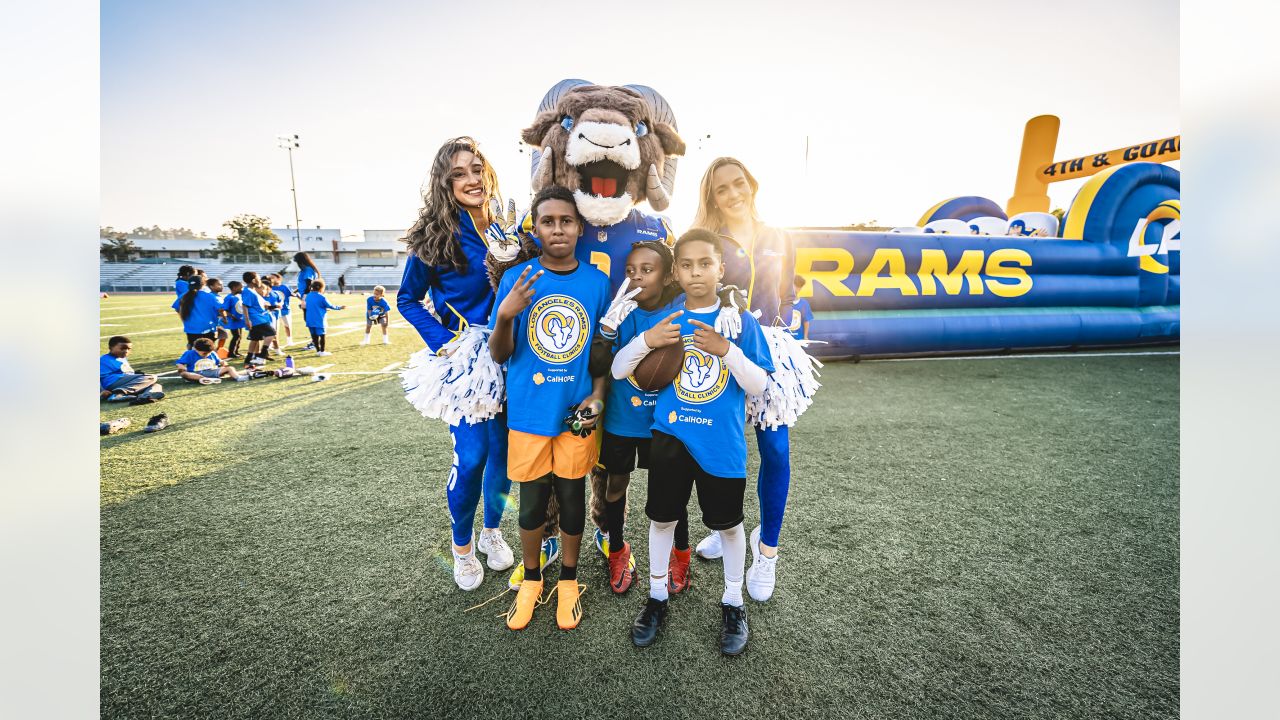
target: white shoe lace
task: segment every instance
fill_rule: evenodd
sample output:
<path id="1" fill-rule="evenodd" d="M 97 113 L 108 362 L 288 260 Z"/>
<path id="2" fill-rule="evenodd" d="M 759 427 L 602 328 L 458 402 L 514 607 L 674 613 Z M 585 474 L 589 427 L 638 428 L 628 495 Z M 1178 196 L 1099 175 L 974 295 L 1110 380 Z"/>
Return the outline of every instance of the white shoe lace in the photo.
<path id="1" fill-rule="evenodd" d="M 455 579 L 472 578 L 483 574 L 483 568 L 481 564 L 474 554 L 455 558 Z"/>
<path id="2" fill-rule="evenodd" d="M 499 554 L 503 555 L 510 554 L 511 550 L 504 537 L 500 533 L 484 534 L 486 548 L 485 552 L 488 554 Z"/>

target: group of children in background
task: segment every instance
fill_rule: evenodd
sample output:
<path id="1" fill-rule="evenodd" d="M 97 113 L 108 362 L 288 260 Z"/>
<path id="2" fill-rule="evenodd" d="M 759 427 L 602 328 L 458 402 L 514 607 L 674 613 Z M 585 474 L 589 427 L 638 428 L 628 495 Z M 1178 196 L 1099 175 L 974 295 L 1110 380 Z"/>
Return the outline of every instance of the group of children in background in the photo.
<path id="1" fill-rule="evenodd" d="M 330 356 L 326 341 L 327 315 L 330 310 L 343 310 L 346 306 L 333 304 L 324 293 L 326 284 L 305 252 L 294 256 L 300 267 L 296 289 L 287 286 L 281 273 L 270 273 L 261 277 L 254 271 L 244 272 L 242 279 L 227 283 L 228 294 L 222 296 L 223 284 L 218 278 L 206 278 L 204 270 L 187 265 L 181 267 L 175 285 L 176 298 L 173 307 L 181 317 L 190 352 L 201 338 L 217 343 L 212 355 L 219 361 L 244 358 L 245 369 L 263 365 L 293 343 L 293 332 L 291 299 L 299 298 L 310 341 L 305 350 L 315 350 L 317 358 Z M 389 344 L 389 306 L 385 298 L 385 288 L 377 286 L 367 300 L 365 337 L 360 345 L 368 345 L 373 325 L 381 325 L 383 344 Z M 180 359 L 177 364 L 185 372 L 192 370 Z M 240 348 L 247 336 L 243 357 Z"/>
<path id="2" fill-rule="evenodd" d="M 292 299 L 299 298 L 311 343 L 303 349 L 316 351 L 316 357 L 332 356 L 326 346 L 327 312 L 346 308 L 331 302 L 324 293 L 325 284 L 307 253 L 298 253 L 294 258 L 300 267 L 296 289 L 285 284 L 280 272 L 263 275 L 250 271 L 224 285 L 220 278 L 209 278 L 204 270 L 186 264 L 180 267 L 174 287 L 176 298 L 171 306 L 181 318 L 187 348 L 175 362 L 180 378 L 191 383 L 214 384 L 227 377 L 235 381 L 249 380 L 255 370 L 293 344 Z M 110 338 L 107 353 L 100 357 L 100 388 L 102 399 L 116 401 L 153 402 L 165 397 L 157 376 L 134 373 L 127 360 L 133 344 L 125 335 Z M 367 301 L 365 337 L 361 345 L 368 345 L 373 325 L 381 326 L 383 344 L 389 344 L 389 308 L 383 286 L 376 286 Z M 244 359 L 244 369 L 238 370 L 228 361 Z"/>

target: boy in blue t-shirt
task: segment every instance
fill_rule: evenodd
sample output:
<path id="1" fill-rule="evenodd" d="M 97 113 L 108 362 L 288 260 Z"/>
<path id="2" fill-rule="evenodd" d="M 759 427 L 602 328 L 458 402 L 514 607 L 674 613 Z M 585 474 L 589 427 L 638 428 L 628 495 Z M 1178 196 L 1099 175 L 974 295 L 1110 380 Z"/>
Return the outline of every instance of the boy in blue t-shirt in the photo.
<path id="1" fill-rule="evenodd" d="M 329 310 L 344 310 L 345 306 L 331 304 L 322 293 L 325 287 L 325 280 L 317 278 L 311 281 L 311 289 L 303 299 L 305 304 L 304 318 L 312 339 L 317 356 L 329 356 L 333 354 L 325 350 L 326 315 Z"/>
<path id="2" fill-rule="evenodd" d="M 100 357 L 100 398 L 109 401 L 132 400 L 131 404 L 143 404 L 163 399 L 165 395 L 156 375 L 135 373 L 127 358 L 132 348 L 131 339 L 125 336 L 112 336 L 108 342 L 108 352 Z"/>
<path id="3" fill-rule="evenodd" d="M 755 317 L 744 311 L 740 333 L 731 342 L 713 329 L 721 307 L 716 288 L 724 273 L 723 250 L 717 234 L 696 228 L 681 236 L 674 247 L 675 274 L 685 294 L 685 304 L 622 348 L 613 365 L 613 377 L 627 377 L 650 349 L 682 342 L 685 350 L 681 369 L 674 382 L 660 391 L 655 405 L 649 461 L 647 514 L 650 518 L 650 597 L 632 628 L 632 640 L 638 647 L 653 644 L 667 612 L 669 592 L 667 576 L 676 526 L 695 486 L 705 525 L 721 534 L 726 588 L 722 597 L 721 652 L 729 656 L 744 652 L 749 635 L 742 597 L 742 585 L 745 569 L 746 537 L 743 528 L 743 502 L 747 454 L 744 433 L 746 393 L 762 393 L 773 366 L 769 347 Z"/>
<path id="4" fill-rule="evenodd" d="M 589 366 L 592 333 L 609 305 L 609 278 L 594 267 L 577 261 L 573 253 L 584 224 L 569 190 L 554 185 L 539 192 L 532 202 L 534 225 L 543 250 L 542 256 L 508 269 L 502 278 L 495 298 L 496 310 L 490 320 L 489 350 L 495 361 L 507 364 L 508 475 L 521 486 L 519 519 L 524 577 L 507 617 L 508 628 L 519 631 L 529 624 L 543 586 L 540 558 L 543 528 L 550 494 L 554 491 L 559 502 L 562 552 L 558 592 L 557 623 L 562 630 L 576 628 L 582 616 L 576 572 L 585 517 L 585 478 L 598 459 L 598 447 L 589 434 L 603 409 L 604 377 L 591 378 Z M 567 426 L 571 414 L 580 427 Z"/>
<path id="5" fill-rule="evenodd" d="M 804 278 L 800 275 L 796 275 L 794 279 L 797 300 L 793 305 L 788 330 L 797 340 L 805 340 L 809 338 L 810 325 L 814 317 L 809 302 L 805 299 L 799 298 L 799 294 L 805 283 Z"/>
<path id="6" fill-rule="evenodd" d="M 222 301 L 222 312 L 224 324 L 230 335 L 227 357 L 232 359 L 241 357 L 239 350 L 242 337 L 242 332 L 246 327 L 244 315 L 238 310 L 240 306 L 240 294 L 244 284 L 239 281 L 231 281 L 227 286 L 229 293 Z"/>
<path id="7" fill-rule="evenodd" d="M 276 333 L 264 299 L 268 292 L 267 288 L 254 271 L 245 271 L 242 276 L 244 281 L 236 311 L 244 317 L 249 330 L 249 343 L 246 355 L 246 367 L 253 365 L 262 365 L 266 363 L 268 355 L 267 349 Z"/>
<path id="8" fill-rule="evenodd" d="M 292 334 L 290 301 L 293 296 L 293 290 L 284 281 L 283 276 L 279 273 L 272 273 L 270 277 L 274 291 L 279 293 L 280 304 L 277 330 L 284 332 L 283 348 L 292 345 Z M 281 346 L 277 342 L 277 347 Z"/>
<path id="9" fill-rule="evenodd" d="M 385 297 L 385 287 L 378 285 L 373 288 L 373 295 L 366 300 L 366 326 L 364 338 L 360 344 L 369 345 L 372 326 L 376 323 L 381 326 L 383 344 L 390 344 L 388 333 L 390 307 Z"/>
<path id="10" fill-rule="evenodd" d="M 175 362 L 179 369 L 179 375 L 188 382 L 204 384 L 212 384 L 220 382 L 222 376 L 229 376 L 236 381 L 245 381 L 250 378 L 247 374 L 241 375 L 231 366 L 223 362 L 214 351 L 214 342 L 207 338 L 198 338 L 193 342 L 193 347 L 185 352 Z"/>
<path id="11" fill-rule="evenodd" d="M 627 373 L 610 383 L 606 402 L 600 462 L 608 476 L 604 494 L 606 544 L 601 543 L 609 562 L 610 586 L 613 592 L 621 594 L 629 589 L 635 579 L 635 564 L 630 545 L 623 537 L 626 497 L 631 472 L 637 467 L 648 469 L 653 411 L 659 393 L 642 390 Z M 625 257 L 625 278 L 608 316 L 601 323 L 602 336 L 612 339 L 612 351 L 616 352 L 671 312 L 670 302 L 680 288 L 674 284 L 673 255 L 670 247 L 661 241 L 642 241 L 633 243 L 631 252 Z M 612 319 L 620 298 L 622 302 L 621 312 L 626 314 L 620 323 Z M 685 587 L 681 584 L 670 591 L 678 592 Z M 686 543 L 685 557 L 687 566 L 688 552 Z M 632 308 L 628 313 L 625 304 Z"/>

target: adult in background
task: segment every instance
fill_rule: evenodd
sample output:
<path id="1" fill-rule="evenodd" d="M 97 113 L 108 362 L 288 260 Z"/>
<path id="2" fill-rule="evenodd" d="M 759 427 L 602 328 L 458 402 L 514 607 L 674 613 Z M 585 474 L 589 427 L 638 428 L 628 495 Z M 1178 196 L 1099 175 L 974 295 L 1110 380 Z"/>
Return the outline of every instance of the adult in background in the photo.
<path id="1" fill-rule="evenodd" d="M 755 202 L 759 184 L 740 160 L 722 156 L 711 163 L 701 180 L 698 207 L 692 226 L 719 234 L 724 246 L 724 283 L 745 289 L 750 310 L 760 312 L 759 322 L 762 327 L 789 326 L 796 295 L 793 283 L 795 262 L 794 249 L 788 236 L 782 230 L 766 225 L 759 217 Z M 749 542 L 754 562 L 746 575 L 748 591 L 756 601 L 765 601 L 772 595 L 775 584 L 779 537 L 790 482 L 789 429 L 785 424 L 771 430 L 757 425 L 756 432 L 761 461 L 757 482 L 762 523 L 752 531 Z M 719 534 L 714 532 L 697 544 L 697 553 L 704 558 L 720 558 L 722 551 Z"/>
<path id="2" fill-rule="evenodd" d="M 409 254 L 397 299 L 397 309 L 417 330 L 431 353 L 444 358 L 452 352 L 444 347 L 471 327 L 487 328 L 495 296 L 485 264 L 488 247 L 483 235 L 498 218 L 494 217 L 490 202 L 499 195 L 496 173 L 470 137 L 450 139 L 435 154 L 418 219 L 406 234 Z M 448 426 L 453 442 L 453 465 L 444 487 L 451 519 L 454 580 L 463 591 L 475 590 L 483 581 L 484 571 L 474 551 L 486 553 L 488 566 L 495 571 L 508 570 L 516 561 L 499 528 L 510 484 L 507 474 L 507 430 L 505 412 L 473 424 L 462 418 Z M 474 517 L 480 497 L 484 497 L 483 528 L 478 541 L 473 544 Z"/>
<path id="3" fill-rule="evenodd" d="M 304 311 L 306 308 L 305 299 L 306 295 L 311 289 L 311 282 L 322 277 L 308 253 L 300 251 L 293 255 L 293 261 L 297 264 L 299 269 L 296 281 L 297 296 L 300 300 L 299 305 Z M 314 349 L 314 343 L 309 343 L 305 349 L 309 350 Z"/>

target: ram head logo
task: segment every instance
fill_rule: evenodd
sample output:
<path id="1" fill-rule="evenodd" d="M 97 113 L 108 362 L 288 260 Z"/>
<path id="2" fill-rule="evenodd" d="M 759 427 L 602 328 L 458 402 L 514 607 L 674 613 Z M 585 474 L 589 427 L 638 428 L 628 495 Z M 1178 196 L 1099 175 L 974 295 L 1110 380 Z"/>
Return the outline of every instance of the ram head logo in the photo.
<path id="1" fill-rule="evenodd" d="M 685 386 L 692 389 L 703 388 L 712 375 L 714 361 L 711 355 L 698 352 L 690 351 L 685 354 L 683 373 L 686 378 Z"/>
<path id="2" fill-rule="evenodd" d="M 541 332 L 550 339 L 553 349 L 558 352 L 567 349 L 573 342 L 575 335 L 575 318 L 558 310 L 550 310 L 543 315 L 541 321 Z"/>

